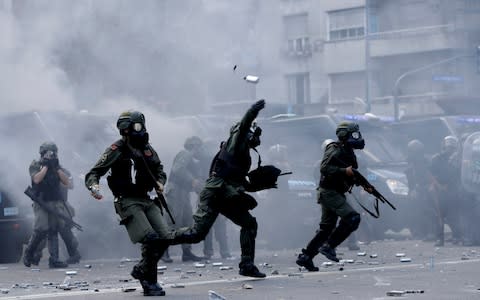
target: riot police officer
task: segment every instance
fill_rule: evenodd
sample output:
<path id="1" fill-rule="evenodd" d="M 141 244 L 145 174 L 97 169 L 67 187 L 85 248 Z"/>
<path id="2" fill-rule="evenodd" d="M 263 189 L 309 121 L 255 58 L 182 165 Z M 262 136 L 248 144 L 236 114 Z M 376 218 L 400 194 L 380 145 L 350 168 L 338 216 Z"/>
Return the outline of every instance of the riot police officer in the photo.
<path id="1" fill-rule="evenodd" d="M 37 198 L 44 204 L 40 205 L 37 201 L 33 203 L 34 214 L 35 216 L 33 233 L 25 250 L 23 261 L 24 265 L 28 267 L 33 263 L 36 263 L 34 256 L 42 241 L 47 237 L 48 241 L 49 259 L 49 268 L 63 268 L 69 266 L 64 262 L 59 260 L 59 241 L 58 237 L 59 229 L 66 227 L 63 220 L 57 216 L 47 211 L 47 208 L 60 214 L 68 216 L 62 195 L 61 184 L 69 186 L 69 177 L 64 169 L 60 166 L 57 154 L 58 150 L 57 145 L 52 142 L 45 142 L 40 147 L 39 152 L 41 156 L 40 160 L 34 160 L 30 165 L 29 170 L 32 182 L 32 186 L 35 191 Z"/>
<path id="2" fill-rule="evenodd" d="M 298 255 L 297 264 L 304 267 L 309 271 L 318 271 L 319 269 L 313 264 L 313 258 L 320 252 L 330 260 L 338 262 L 335 249 L 339 245 L 353 232 L 357 229 L 360 223 L 360 214 L 352 208 L 345 197 L 345 193 L 350 190 L 354 183 L 354 174 L 353 170 L 358 168 L 357 160 L 353 149 L 364 149 L 365 143 L 359 130 L 359 124 L 344 121 L 337 126 L 336 133 L 338 140 L 327 145 L 325 151 L 322 161 L 320 171 L 320 181 L 317 190 L 317 200 L 322 208 L 322 213 L 320 226 L 312 240 L 308 243 L 307 247 Z M 337 221 L 340 217 L 339 225 L 337 227 Z"/>
<path id="3" fill-rule="evenodd" d="M 117 122 L 117 127 L 121 135 L 121 139 L 113 143 L 102 155 L 96 164 L 85 176 L 85 185 L 91 192 L 93 197 L 98 200 L 102 199 L 99 186 L 99 181 L 110 169 L 111 173 L 107 178 L 109 187 L 115 198 L 114 203 L 116 212 L 121 218 L 120 224 L 124 225 L 132 242 L 142 244 L 142 260 L 134 266 L 131 275 L 141 283 L 145 296 L 164 296 L 165 292 L 157 281 L 157 262 L 169 245 L 165 242 L 168 231 L 167 227 L 162 218 L 161 210 L 150 198 L 148 193 L 154 189 L 161 194 L 166 180 L 166 175 L 157 153 L 149 143 L 149 136 L 145 126 L 145 116 L 139 111 L 128 111 L 121 114 Z"/>
<path id="4" fill-rule="evenodd" d="M 250 185 L 246 178 L 251 166 L 250 150 L 260 145 L 261 128 L 252 126 L 259 112 L 265 107 L 265 100 L 259 100 L 246 112 L 241 121 L 233 126 L 230 131 L 230 135 L 227 141 L 222 143 L 221 148 L 213 160 L 210 175 L 201 193 L 197 210 L 193 217 L 195 223 L 190 227 L 177 230 L 173 243 L 197 243 L 203 240 L 207 234 L 220 213 L 241 227 L 240 235 L 241 253 L 241 260 L 239 264 L 239 274 L 244 276 L 259 277 L 266 277 L 264 273 L 260 272 L 254 264 L 255 252 L 255 240 L 257 233 L 257 221 L 248 211 L 256 206 L 256 200 L 244 192 L 256 190 L 250 189 Z"/>

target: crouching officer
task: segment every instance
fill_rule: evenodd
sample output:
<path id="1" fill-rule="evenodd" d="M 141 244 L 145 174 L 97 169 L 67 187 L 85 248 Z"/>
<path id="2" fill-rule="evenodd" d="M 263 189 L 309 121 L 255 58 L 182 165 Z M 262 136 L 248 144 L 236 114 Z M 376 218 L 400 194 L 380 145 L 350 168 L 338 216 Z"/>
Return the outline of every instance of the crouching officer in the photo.
<path id="1" fill-rule="evenodd" d="M 160 208 L 150 199 L 148 192 L 156 189 L 158 193 L 162 193 L 166 177 L 162 164 L 156 152 L 149 143 L 149 136 L 145 127 L 145 119 L 143 114 L 137 111 L 128 111 L 121 114 L 117 122 L 117 127 L 122 138 L 114 143 L 106 150 L 93 168 L 86 174 L 85 181 L 86 186 L 91 192 L 93 197 L 99 201 L 102 197 L 99 188 L 99 180 L 110 170 L 110 174 L 107 178 L 108 184 L 115 198 L 114 204 L 116 212 L 121 218 L 120 224 L 124 225 L 132 242 L 142 244 L 142 260 L 134 266 L 131 275 L 141 283 L 145 296 L 162 296 L 166 293 L 157 282 L 157 263 L 168 246 L 165 240 L 167 233 L 167 226 L 163 221 Z"/>
<path id="2" fill-rule="evenodd" d="M 318 202 L 322 208 L 322 215 L 319 229 L 316 234 L 299 256 L 296 262 L 299 265 L 304 267 L 309 271 L 319 271 L 318 267 L 314 266 L 312 259 L 320 252 L 330 260 L 338 262 L 339 260 L 336 255 L 335 248 L 339 245 L 353 232 L 358 228 L 360 221 L 360 214 L 353 209 L 346 199 L 345 192 L 349 191 L 354 183 L 354 174 L 353 170 L 358 168 L 357 160 L 353 149 L 363 149 L 365 144 L 360 132 L 358 124 L 351 122 L 341 122 L 336 129 L 337 141 L 331 143 L 326 146 L 320 169 L 320 180 L 318 189 Z M 340 216 L 340 221 L 337 227 L 337 221 Z"/>

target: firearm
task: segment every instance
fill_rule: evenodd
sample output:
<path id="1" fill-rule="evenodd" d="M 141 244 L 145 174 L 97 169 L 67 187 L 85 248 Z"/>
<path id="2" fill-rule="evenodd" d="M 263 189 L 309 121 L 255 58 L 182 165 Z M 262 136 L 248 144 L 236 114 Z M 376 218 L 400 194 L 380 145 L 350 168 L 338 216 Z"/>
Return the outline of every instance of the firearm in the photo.
<path id="1" fill-rule="evenodd" d="M 354 173 L 354 176 L 356 184 L 361 186 L 366 190 L 377 199 L 383 203 L 385 203 L 389 205 L 392 209 L 396 210 L 396 207 L 385 198 L 373 185 L 369 183 L 369 182 L 358 170 L 354 169 L 352 169 Z M 371 190 L 371 192 L 370 192 L 367 190 Z"/>
<path id="2" fill-rule="evenodd" d="M 64 220 L 67 224 L 68 225 L 74 227 L 79 231 L 83 231 L 82 226 L 77 223 L 73 221 L 73 219 L 60 213 L 57 211 L 51 208 L 38 198 L 36 193 L 34 189 L 30 186 L 28 186 L 24 192 L 30 199 L 38 204 L 49 213 Z"/>
<path id="3" fill-rule="evenodd" d="M 166 202 L 164 195 L 156 190 L 157 196 L 153 200 L 155 204 L 159 207 L 163 215 L 163 208 L 164 208 L 173 224 L 175 224 L 174 218 L 173 217 Z"/>

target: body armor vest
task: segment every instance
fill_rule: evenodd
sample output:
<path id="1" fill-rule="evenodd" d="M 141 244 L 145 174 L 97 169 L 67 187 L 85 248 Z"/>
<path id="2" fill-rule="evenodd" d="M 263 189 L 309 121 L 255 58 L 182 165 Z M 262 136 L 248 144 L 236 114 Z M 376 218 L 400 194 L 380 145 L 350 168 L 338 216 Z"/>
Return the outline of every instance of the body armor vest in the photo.
<path id="1" fill-rule="evenodd" d="M 221 147 L 219 151 L 215 156 L 212 162 L 210 170 L 210 175 L 219 177 L 224 179 L 244 181 L 247 175 L 251 165 L 251 158 L 249 152 L 245 153 L 229 153 L 227 150 L 227 142 L 222 142 Z"/>

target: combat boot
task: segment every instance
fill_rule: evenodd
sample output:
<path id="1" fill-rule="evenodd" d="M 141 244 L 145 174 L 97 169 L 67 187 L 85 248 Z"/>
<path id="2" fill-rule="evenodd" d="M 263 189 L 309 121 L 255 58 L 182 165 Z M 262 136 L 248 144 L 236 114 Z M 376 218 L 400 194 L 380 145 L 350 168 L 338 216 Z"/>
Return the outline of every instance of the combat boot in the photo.
<path id="1" fill-rule="evenodd" d="M 49 268 L 64 268 L 68 267 L 68 264 L 65 262 L 59 260 L 55 260 L 51 258 L 49 258 Z"/>
<path id="2" fill-rule="evenodd" d="M 312 259 L 314 258 L 312 257 L 307 254 L 305 249 L 302 249 L 302 253 L 298 255 L 298 257 L 296 261 L 297 265 L 304 267 L 310 272 L 314 272 L 319 271 L 319 268 L 315 266 Z"/>
<path id="3" fill-rule="evenodd" d="M 43 239 L 46 237 L 47 233 L 42 231 L 34 231 L 25 250 L 23 258 L 23 262 L 26 267 L 30 267 L 33 264 L 38 264 L 35 257 L 34 257 L 39 246 Z M 39 257 L 38 262 L 40 259 Z"/>
<path id="4" fill-rule="evenodd" d="M 162 287 L 156 282 L 155 283 L 151 283 L 146 280 L 145 280 L 140 281 L 140 282 L 143 289 L 144 296 L 165 296 L 166 294 Z"/>
<path id="5" fill-rule="evenodd" d="M 328 243 L 325 243 L 324 245 L 320 247 L 319 252 L 329 259 L 330 260 L 337 262 L 339 262 L 339 259 L 337 258 L 335 249 L 331 247 Z"/>
<path id="6" fill-rule="evenodd" d="M 239 274 L 243 276 L 253 277 L 258 278 L 265 278 L 266 276 L 267 275 L 259 271 L 257 267 L 252 263 L 250 263 L 244 264 L 240 263 Z"/>
<path id="7" fill-rule="evenodd" d="M 205 258 L 197 256 L 196 255 L 192 253 L 190 249 L 186 250 L 187 249 L 183 250 L 182 258 L 182 262 L 194 261 L 195 262 L 201 261 Z"/>

